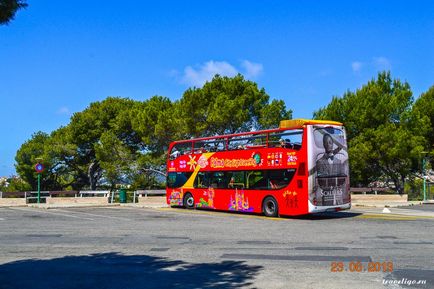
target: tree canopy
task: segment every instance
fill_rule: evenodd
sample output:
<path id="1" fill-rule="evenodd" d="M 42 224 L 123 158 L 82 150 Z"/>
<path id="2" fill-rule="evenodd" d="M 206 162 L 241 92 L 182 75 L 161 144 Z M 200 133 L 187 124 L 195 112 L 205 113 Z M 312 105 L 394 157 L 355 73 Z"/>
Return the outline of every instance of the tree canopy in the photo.
<path id="1" fill-rule="evenodd" d="M 25 1 L 21 0 L 0 0 L 0 25 L 6 25 L 10 23 L 14 18 L 17 11 L 20 9 L 27 7 L 28 5 Z"/>
<path id="2" fill-rule="evenodd" d="M 84 110 L 73 115 L 69 124 L 50 133 L 37 132 L 21 146 L 16 155 L 16 170 L 24 183 L 14 181 L 16 187 L 36 187 L 36 174 L 33 168 L 37 158 L 42 158 L 47 171 L 43 173 L 43 189 L 76 189 L 104 187 L 111 188 L 120 184 L 128 184 L 136 188 L 147 188 L 158 185 L 162 178 L 153 172 L 165 172 L 165 161 L 168 145 L 175 140 L 232 133 L 277 127 L 281 119 L 292 119 L 292 111 L 287 109 L 284 100 L 271 99 L 264 89 L 240 75 L 233 77 L 216 76 L 200 88 L 193 87 L 186 90 L 179 100 L 173 101 L 166 97 L 157 95 L 142 101 L 119 97 L 109 97 L 102 101 L 92 103 Z M 368 186 L 380 181 L 384 185 L 394 184 L 397 191 L 403 192 L 405 182 L 410 180 L 419 173 L 421 160 L 429 151 L 434 156 L 434 86 L 414 101 L 410 86 L 407 82 L 392 78 L 390 72 L 383 72 L 357 90 L 345 92 L 341 97 L 334 96 L 328 105 L 314 112 L 314 118 L 339 121 L 345 124 L 348 137 L 351 180 L 352 186 Z"/>
<path id="3" fill-rule="evenodd" d="M 263 128 L 277 127 L 281 119 L 291 119 L 291 110 L 287 110 L 283 100 L 273 100 L 269 103 L 269 98 L 264 89 L 259 89 L 256 83 L 246 80 L 240 74 L 232 78 L 216 76 L 201 88 L 189 88 L 178 101 L 174 101 L 162 96 L 154 96 L 142 102 L 120 97 L 109 97 L 102 101 L 92 103 L 84 110 L 73 115 L 68 125 L 60 128 L 49 135 L 41 132 L 35 134 L 17 151 L 16 166 L 18 174 L 34 188 L 36 184 L 36 174 L 33 169 L 37 158 L 41 158 L 47 170 L 44 174 L 43 189 L 79 189 L 86 188 L 95 189 L 103 186 L 111 188 L 119 184 L 129 184 L 140 188 L 155 186 L 160 178 L 152 172 L 164 170 L 166 153 L 170 142 L 179 139 L 245 131 Z"/>
<path id="4" fill-rule="evenodd" d="M 416 100 L 413 108 L 413 112 L 415 117 L 424 118 L 428 129 L 424 130 L 424 134 L 426 141 L 426 146 L 424 151 L 430 156 L 431 163 L 431 167 L 434 168 L 434 85 L 428 91 L 424 93 Z"/>
<path id="5" fill-rule="evenodd" d="M 378 78 L 370 81 L 361 88 L 354 92 L 347 91 L 342 97 L 334 97 L 330 104 L 314 113 L 314 117 L 318 119 L 330 119 L 340 121 L 345 124 L 348 136 L 351 176 L 352 185 L 361 185 L 366 186 L 374 181 L 381 180 L 385 182 L 392 181 L 399 192 L 403 192 L 403 188 L 406 178 L 411 177 L 411 173 L 417 169 L 418 160 L 425 146 L 424 133 L 428 130 L 429 126 L 427 119 L 414 112 L 412 92 L 408 83 L 392 78 L 389 72 L 378 73 Z"/>
<path id="6" fill-rule="evenodd" d="M 263 88 L 259 89 L 256 83 L 244 79 L 242 75 L 239 74 L 233 78 L 216 75 L 211 82 L 207 82 L 202 88 L 191 88 L 186 91 L 179 102 L 178 108 L 180 120 L 180 124 L 185 133 L 194 137 L 203 136 L 208 136 L 246 131 L 264 128 L 275 127 L 281 119 L 290 119 L 292 115 L 292 110 L 287 110 L 283 101 L 274 100 L 269 104 L 270 97 Z"/>

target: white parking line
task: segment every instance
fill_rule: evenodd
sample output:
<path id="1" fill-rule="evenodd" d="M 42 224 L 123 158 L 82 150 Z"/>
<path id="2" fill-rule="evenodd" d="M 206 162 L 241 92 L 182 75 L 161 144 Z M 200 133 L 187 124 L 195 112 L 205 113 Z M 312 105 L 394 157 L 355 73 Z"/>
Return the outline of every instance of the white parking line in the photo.
<path id="1" fill-rule="evenodd" d="M 74 211 L 70 211 L 59 209 L 53 209 L 53 210 L 61 212 L 73 213 L 80 214 L 97 217 L 102 218 L 106 218 L 122 220 L 129 221 L 133 221 L 133 219 L 126 218 L 122 217 L 118 217 L 103 215 L 96 214 L 83 212 L 79 211 L 80 212 Z"/>
<path id="2" fill-rule="evenodd" d="M 72 215 L 56 213 L 49 211 L 48 211 L 45 209 L 34 209 L 26 208 L 16 207 L 14 208 L 9 208 L 12 210 L 16 210 L 30 212 L 35 213 L 48 214 L 62 216 L 72 218 L 80 219 L 85 220 L 89 220 L 94 221 L 94 219 L 90 218 L 80 217 Z"/>

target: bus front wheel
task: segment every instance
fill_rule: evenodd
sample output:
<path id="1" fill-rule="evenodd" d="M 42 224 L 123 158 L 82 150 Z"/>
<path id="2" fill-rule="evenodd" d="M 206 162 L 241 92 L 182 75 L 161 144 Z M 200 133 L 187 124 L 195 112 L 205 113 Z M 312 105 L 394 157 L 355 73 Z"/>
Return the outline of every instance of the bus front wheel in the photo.
<path id="1" fill-rule="evenodd" d="M 270 217 L 274 217 L 278 216 L 278 205 L 276 201 L 273 197 L 269 196 L 270 197 L 266 197 L 263 202 L 262 210 L 265 216 Z"/>
<path id="2" fill-rule="evenodd" d="M 183 199 L 183 201 L 184 207 L 188 209 L 193 209 L 194 207 L 194 199 L 192 194 L 190 193 L 186 193 Z"/>

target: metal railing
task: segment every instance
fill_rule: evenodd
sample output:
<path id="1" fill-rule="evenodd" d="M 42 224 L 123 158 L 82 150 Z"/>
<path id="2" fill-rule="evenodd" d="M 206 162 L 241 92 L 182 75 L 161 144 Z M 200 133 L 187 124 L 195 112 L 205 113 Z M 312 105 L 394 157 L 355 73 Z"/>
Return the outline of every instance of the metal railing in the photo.
<path id="1" fill-rule="evenodd" d="M 355 187 L 351 187 L 350 190 L 351 193 L 360 193 L 364 194 L 368 193 L 369 194 L 373 194 L 377 195 L 379 193 L 394 193 L 394 191 L 392 189 L 388 188 L 383 188 L 377 187 L 379 188 L 371 187 L 359 188 Z"/>
<path id="2" fill-rule="evenodd" d="M 88 197 L 97 196 L 108 197 L 110 196 L 110 192 L 109 190 L 105 190 L 103 191 L 79 191 L 79 197 Z"/>
<path id="3" fill-rule="evenodd" d="M 115 195 L 119 194 L 119 190 L 113 191 L 106 190 L 98 191 L 84 190 L 86 191 L 40 191 L 40 199 L 42 203 L 46 203 L 46 198 L 65 197 L 77 198 L 96 197 L 105 197 L 109 199 L 111 203 L 114 203 Z M 27 203 L 33 203 L 38 197 L 38 191 L 12 192 L 0 192 L 0 198 L 10 198 L 14 197 L 19 198 L 25 198 Z M 163 189 L 158 190 L 141 190 L 129 191 L 128 193 L 133 195 L 133 203 L 137 203 L 139 197 L 158 196 L 164 196 L 167 192 Z"/>
<path id="4" fill-rule="evenodd" d="M 161 196 L 166 194 L 166 190 L 162 189 L 163 190 L 138 190 L 134 191 L 133 203 L 136 203 L 136 199 L 138 202 L 138 197 L 148 197 L 148 195 L 153 196 Z"/>
<path id="5" fill-rule="evenodd" d="M 46 198 L 57 197 L 75 197 L 73 198 L 81 197 L 79 198 L 88 197 L 110 197 L 110 191 L 106 190 L 102 191 L 40 191 L 40 199 L 42 203 L 46 203 Z M 0 192 L 0 198 L 25 198 L 27 203 L 32 203 L 38 199 L 38 191 L 26 191 L 24 192 Z"/>
<path id="6" fill-rule="evenodd" d="M 21 197 L 27 198 L 28 192 L 0 192 L 0 198 L 13 198 L 11 197 L 23 198 Z"/>

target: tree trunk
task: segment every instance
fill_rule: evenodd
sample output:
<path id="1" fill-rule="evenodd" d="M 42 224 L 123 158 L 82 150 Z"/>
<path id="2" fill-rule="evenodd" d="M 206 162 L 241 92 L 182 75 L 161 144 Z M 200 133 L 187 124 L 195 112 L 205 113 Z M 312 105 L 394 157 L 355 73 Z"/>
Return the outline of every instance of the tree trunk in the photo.
<path id="1" fill-rule="evenodd" d="M 100 169 L 99 165 L 97 161 L 93 161 L 89 166 L 88 173 L 90 188 L 92 190 L 96 190 L 96 185 L 99 180 L 101 176 Z"/>
<path id="2" fill-rule="evenodd" d="M 401 177 L 401 182 L 402 186 L 401 187 L 401 191 L 399 191 L 400 196 L 401 195 L 404 194 L 405 182 L 405 176 L 403 175 L 399 176 Z"/>
<path id="3" fill-rule="evenodd" d="M 393 177 L 392 179 L 395 186 L 396 191 L 397 191 L 401 196 L 404 192 L 405 176 L 400 175 L 402 176 L 398 177 Z"/>

